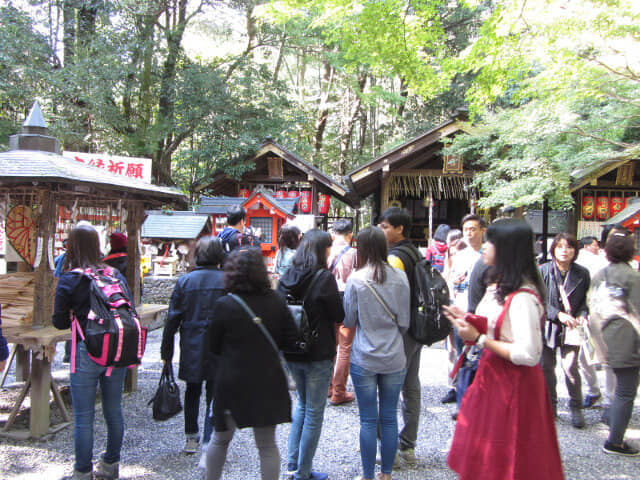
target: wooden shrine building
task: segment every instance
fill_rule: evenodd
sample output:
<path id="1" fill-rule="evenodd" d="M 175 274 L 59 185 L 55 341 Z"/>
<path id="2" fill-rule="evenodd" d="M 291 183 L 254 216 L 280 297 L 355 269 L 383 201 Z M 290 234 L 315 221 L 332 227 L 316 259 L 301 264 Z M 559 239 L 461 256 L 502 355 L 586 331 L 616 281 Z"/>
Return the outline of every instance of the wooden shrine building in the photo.
<path id="1" fill-rule="evenodd" d="M 248 198 L 251 192 L 260 189 L 276 198 L 300 198 L 298 213 L 327 216 L 329 209 L 330 198 L 334 198 L 354 208 L 358 205 L 358 199 L 342 184 L 324 173 L 314 166 L 268 137 L 260 146 L 254 155 L 245 161 L 253 168 L 242 175 L 239 179 L 231 177 L 226 172 L 218 171 L 194 185 L 195 192 L 211 197 L 220 196 Z"/>
<path id="2" fill-rule="evenodd" d="M 172 188 L 152 185 L 136 179 L 120 176 L 61 155 L 60 142 L 49 135 L 38 104 L 34 103 L 20 133 L 9 138 L 10 151 L 0 153 L 0 200 L 7 240 L 24 261 L 17 276 L 3 275 L 0 280 L 4 282 L 2 293 L 3 332 L 9 341 L 20 347 L 16 356 L 16 378 L 25 382 L 21 395 L 1 433 L 6 435 L 27 392 L 31 390 L 30 430 L 24 436 L 39 437 L 49 433 L 50 419 L 49 390 L 53 391 L 56 402 L 64 412 L 55 383 L 51 377 L 50 363 L 54 353 L 56 342 L 70 338 L 70 332 L 57 330 L 51 324 L 54 296 L 54 244 L 56 232 L 60 224 L 59 211 L 62 206 L 72 212 L 71 221 L 75 221 L 80 210 L 84 208 L 100 210 L 109 222 L 114 211 L 123 219 L 126 232 L 129 237 L 127 279 L 137 304 L 140 299 L 140 268 L 138 246 L 139 233 L 146 209 L 154 206 L 175 205 L 181 207 L 186 205 L 186 196 Z"/>
<path id="3" fill-rule="evenodd" d="M 362 165 L 347 174 L 347 184 L 362 199 L 373 195 L 372 221 L 375 222 L 380 213 L 389 207 L 396 206 L 406 208 L 412 216 L 413 222 L 410 238 L 419 246 L 425 246 L 430 236 L 437 226 L 443 222 L 459 229 L 460 221 L 464 215 L 475 208 L 476 191 L 472 186 L 474 171 L 464 164 L 460 158 L 444 156 L 442 152 L 445 138 L 451 138 L 465 131 L 467 118 L 465 113 L 461 113 L 450 120 Z"/>

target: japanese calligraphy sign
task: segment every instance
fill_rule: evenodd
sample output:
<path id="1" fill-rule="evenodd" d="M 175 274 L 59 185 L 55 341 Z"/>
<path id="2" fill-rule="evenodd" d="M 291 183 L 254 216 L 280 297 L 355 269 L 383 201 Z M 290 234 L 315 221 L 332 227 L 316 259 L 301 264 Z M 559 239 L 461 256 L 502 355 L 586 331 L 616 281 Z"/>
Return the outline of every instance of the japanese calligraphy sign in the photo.
<path id="1" fill-rule="evenodd" d="M 108 172 L 126 177 L 142 180 L 151 184 L 151 166 L 152 160 L 147 158 L 128 157 L 103 154 L 95 154 L 89 153 L 64 151 L 63 155 L 70 158 L 74 158 L 77 161 L 103 169 Z"/>

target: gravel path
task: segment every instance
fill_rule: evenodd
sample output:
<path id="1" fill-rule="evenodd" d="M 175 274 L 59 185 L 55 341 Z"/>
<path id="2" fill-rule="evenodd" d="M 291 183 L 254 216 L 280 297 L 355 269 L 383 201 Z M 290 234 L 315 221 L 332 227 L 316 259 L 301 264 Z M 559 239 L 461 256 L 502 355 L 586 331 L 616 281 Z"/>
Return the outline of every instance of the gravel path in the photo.
<path id="1" fill-rule="evenodd" d="M 161 372 L 159 353 L 161 330 L 154 330 L 149 336 L 147 352 L 139 373 L 139 390 L 124 397 L 126 431 L 121 463 L 121 479 L 202 479 L 202 471 L 197 468 L 199 455 L 188 456 L 181 453 L 184 441 L 182 414 L 166 422 L 153 422 L 147 402 L 153 395 Z M 446 455 L 455 424 L 450 418 L 454 405 L 440 405 L 439 400 L 446 392 L 445 353 L 441 348 L 424 348 L 422 356 L 421 376 L 423 394 L 421 426 L 416 452 L 420 463 L 415 469 L 393 472 L 394 480 L 424 479 L 453 480 L 457 477 L 446 467 Z M 585 409 L 587 428 L 580 430 L 573 429 L 569 423 L 568 398 L 563 382 L 559 382 L 560 414 L 557 426 L 566 477 L 573 480 L 640 479 L 640 458 L 622 458 L 602 454 L 601 447 L 607 435 L 607 428 L 598 422 L 601 408 Z M 42 441 L 15 441 L 0 437 L 0 479 L 58 479 L 71 474 L 73 462 L 72 428 L 68 428 Z M 328 472 L 331 480 L 351 479 L 361 473 L 358 446 L 358 411 L 355 403 L 337 407 L 327 406 L 322 434 L 314 462 L 314 470 Z M 223 479 L 242 480 L 259 478 L 258 458 L 250 429 L 238 431 L 230 447 Z M 640 446 L 640 402 L 638 397 L 626 438 Z M 104 448 L 105 430 L 98 406 L 94 442 L 96 455 Z M 61 363 L 61 353 L 57 354 L 54 364 L 54 376 L 63 384 L 68 383 L 68 366 Z M 277 435 L 281 458 L 285 453 L 289 424 L 278 427 Z M 7 419 L 4 411 L 0 420 Z"/>

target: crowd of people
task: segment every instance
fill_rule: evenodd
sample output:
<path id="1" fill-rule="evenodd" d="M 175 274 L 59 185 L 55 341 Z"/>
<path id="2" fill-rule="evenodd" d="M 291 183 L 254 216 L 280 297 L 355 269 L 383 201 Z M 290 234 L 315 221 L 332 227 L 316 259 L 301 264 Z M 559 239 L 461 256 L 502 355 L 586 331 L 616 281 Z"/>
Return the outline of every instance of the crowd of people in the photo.
<path id="1" fill-rule="evenodd" d="M 357 400 L 360 422 L 361 480 L 389 480 L 394 469 L 415 466 L 421 406 L 420 357 L 423 346 L 408 333 L 420 294 L 413 273 L 417 261 L 425 257 L 408 239 L 412 219 L 406 210 L 392 206 L 381 214 L 376 225 L 363 228 L 353 240 L 353 226 L 347 218 L 336 221 L 330 234 L 314 228 L 303 233 L 289 224 L 281 228 L 274 271 L 268 272 L 255 236 L 245 231 L 245 211 L 229 212 L 230 226 L 217 237 L 204 236 L 194 245 L 194 269 L 178 279 L 171 298 L 161 346 L 162 362 L 172 363 L 176 332 L 180 338 L 179 378 L 185 382 L 184 403 L 185 454 L 194 454 L 202 448 L 201 463 L 207 479 L 221 479 L 230 442 L 237 428 L 252 427 L 259 455 L 261 479 L 276 480 L 280 475 L 280 454 L 274 437 L 277 424 L 291 423 L 285 459 L 287 477 L 294 480 L 323 480 L 329 476 L 313 463 L 327 405 L 337 406 Z M 578 242 L 569 232 L 556 235 L 550 247 L 551 262 L 537 265 L 532 228 L 523 220 L 502 217 L 487 226 L 482 218 L 471 213 L 463 218 L 459 230 L 440 224 L 425 258 L 448 282 L 452 305 L 442 307 L 454 328 L 446 342 L 453 379 L 443 402 L 457 402 L 456 427 L 447 462 L 462 480 L 474 478 L 503 479 L 564 478 L 555 425 L 557 415 L 556 360 L 558 352 L 570 399 L 571 424 L 577 429 L 586 426 L 582 412 L 604 397 L 603 420 L 611 430 L 602 450 L 607 454 L 638 456 L 638 449 L 624 440 L 638 387 L 640 370 L 640 272 L 633 266 L 634 237 L 621 226 L 603 233 L 603 255 L 598 240 L 590 236 Z M 71 392 L 73 401 L 75 458 L 73 479 L 117 479 L 124 431 L 121 403 L 125 368 L 107 368 L 94 362 L 78 336 L 72 353 Z M 53 325 L 66 329 L 75 321 L 84 329 L 90 315 L 89 282 L 77 269 L 97 269 L 123 257 L 114 247 L 109 259 L 101 256 L 97 231 L 89 225 L 77 225 L 70 233 L 56 291 Z M 93 431 L 96 391 L 99 383 L 107 432 L 106 450 L 93 466 Z M 287 303 L 302 300 L 313 334 L 308 348 L 297 351 L 297 327 Z M 5 367 L 7 348 L 0 331 L 0 371 Z M 199 406 L 204 384 L 206 405 L 201 436 Z M 605 368 L 606 382 L 601 390 L 595 368 L 599 362 Z M 114 267 L 111 271 L 131 296 L 123 275 Z M 110 241 L 122 251 L 127 239 L 117 236 Z M 582 398 L 582 376 L 589 394 Z M 354 392 L 347 390 L 349 375 Z"/>

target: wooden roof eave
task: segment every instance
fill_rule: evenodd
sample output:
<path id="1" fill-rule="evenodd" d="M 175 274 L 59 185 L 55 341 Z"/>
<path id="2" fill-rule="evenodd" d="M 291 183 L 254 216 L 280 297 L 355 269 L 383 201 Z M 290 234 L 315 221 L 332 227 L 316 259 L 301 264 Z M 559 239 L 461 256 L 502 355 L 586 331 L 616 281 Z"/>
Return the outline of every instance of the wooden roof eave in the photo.
<path id="1" fill-rule="evenodd" d="M 79 197 L 87 196 L 92 201 L 98 201 L 96 193 L 103 197 L 114 197 L 108 201 L 128 200 L 139 201 L 149 205 L 161 205 L 170 204 L 184 206 L 188 203 L 185 195 L 180 193 L 168 193 L 131 188 L 123 186 L 111 186 L 107 184 L 99 184 L 69 179 L 62 180 L 57 177 L 39 177 L 35 179 L 12 177 L 0 178 L 0 193 L 14 193 L 16 188 L 33 189 L 44 186 L 60 196 Z"/>
<path id="2" fill-rule="evenodd" d="M 424 149 L 446 137 L 460 131 L 472 133 L 473 129 L 468 124 L 457 119 L 453 119 L 421 135 L 412 139 L 351 171 L 347 175 L 351 180 L 359 193 L 362 189 L 363 183 L 369 183 L 369 178 L 375 174 L 384 170 L 391 169 L 394 164 L 404 160 L 409 156 L 420 150 Z M 372 192 L 362 193 L 366 196 Z"/>
<path id="3" fill-rule="evenodd" d="M 629 155 L 619 159 L 611 159 L 604 165 L 599 168 L 583 174 L 577 174 L 575 179 L 571 183 L 569 188 L 571 193 L 575 192 L 586 185 L 595 181 L 599 178 L 616 169 L 634 159 L 634 156 Z"/>

